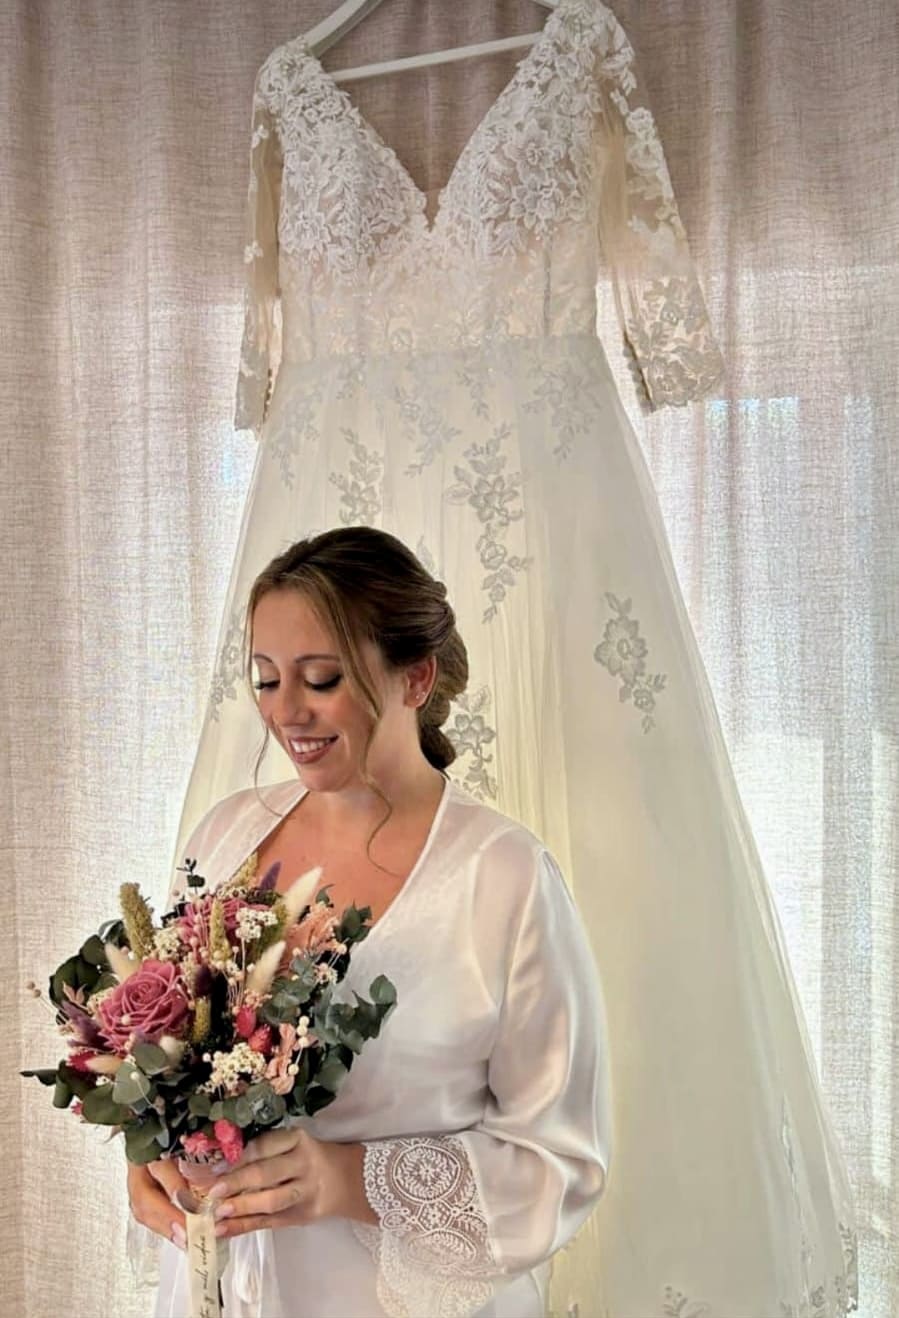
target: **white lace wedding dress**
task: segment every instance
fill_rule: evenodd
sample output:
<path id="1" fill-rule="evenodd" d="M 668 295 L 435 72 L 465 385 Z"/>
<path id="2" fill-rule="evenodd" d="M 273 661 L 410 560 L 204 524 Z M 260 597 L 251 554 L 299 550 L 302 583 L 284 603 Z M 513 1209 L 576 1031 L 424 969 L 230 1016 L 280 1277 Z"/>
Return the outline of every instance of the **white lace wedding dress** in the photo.
<path id="1" fill-rule="evenodd" d="M 450 773 L 472 794 L 528 825 L 559 859 L 590 932 L 607 1000 L 614 1110 L 613 1167 L 604 1195 L 573 1249 L 557 1257 L 555 1311 L 576 1304 L 579 1318 L 837 1318 L 857 1307 L 855 1218 L 845 1168 L 820 1097 L 815 1066 L 775 909 L 737 791 L 710 690 L 678 585 L 653 485 L 596 333 L 598 272 L 610 275 L 624 335 L 653 405 L 688 403 L 710 391 L 722 372 L 654 123 L 636 76 L 633 51 L 614 15 L 596 0 L 563 0 L 465 144 L 432 216 L 410 173 L 299 39 L 280 47 L 264 62 L 255 87 L 246 265 L 248 288 L 236 423 L 256 430 L 259 447 L 223 622 L 210 700 L 183 817 L 181 842 L 211 803 L 249 784 L 262 730 L 242 672 L 243 611 L 254 575 L 291 541 L 335 525 L 369 523 L 397 533 L 446 584 L 471 659 L 471 689 L 455 706 L 447 729 L 460 754 Z M 289 778 L 290 767 L 273 752 L 261 782 Z"/>

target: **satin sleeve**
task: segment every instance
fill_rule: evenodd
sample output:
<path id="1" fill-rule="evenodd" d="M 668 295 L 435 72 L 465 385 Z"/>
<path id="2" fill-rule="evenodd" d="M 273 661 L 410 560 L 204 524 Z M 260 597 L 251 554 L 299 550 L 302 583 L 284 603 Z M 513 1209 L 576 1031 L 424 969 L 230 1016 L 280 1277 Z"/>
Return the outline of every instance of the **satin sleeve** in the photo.
<path id="1" fill-rule="evenodd" d="M 633 46 L 615 16 L 601 5 L 596 72 L 600 103 L 599 147 L 602 164 L 599 216 L 600 261 L 611 278 L 617 310 L 631 364 L 652 408 L 685 404 L 707 395 L 724 377 L 724 360 L 715 339 L 677 205 L 662 145 L 641 78 Z"/>
<path id="2" fill-rule="evenodd" d="M 606 1018 L 600 983 L 582 925 L 555 860 L 545 851 L 538 861 L 538 873 L 514 935 L 497 1032 L 488 1067 L 488 1094 L 483 1118 L 475 1128 L 447 1134 L 365 1142 L 364 1173 L 367 1198 L 379 1219 L 379 1227 L 357 1227 L 357 1233 L 377 1256 L 379 1300 L 391 1318 L 438 1317 L 478 1313 L 498 1287 L 547 1261 L 574 1236 L 603 1192 L 609 1171 L 612 1137 Z"/>
<path id="3" fill-rule="evenodd" d="M 278 222 L 282 169 L 282 155 L 272 92 L 262 71 L 254 87 L 249 179 L 243 257 L 245 276 L 244 299 L 244 327 L 241 347 L 235 411 L 235 429 L 252 429 L 259 438 L 280 360 L 280 347 L 278 255 Z"/>

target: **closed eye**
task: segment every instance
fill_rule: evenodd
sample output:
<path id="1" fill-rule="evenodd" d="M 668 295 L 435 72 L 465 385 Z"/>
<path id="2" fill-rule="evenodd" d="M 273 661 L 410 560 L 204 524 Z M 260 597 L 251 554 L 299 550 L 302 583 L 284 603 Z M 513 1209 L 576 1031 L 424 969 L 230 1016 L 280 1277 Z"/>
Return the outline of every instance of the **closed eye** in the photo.
<path id="1" fill-rule="evenodd" d="M 311 689 L 317 691 L 325 691 L 334 689 L 341 682 L 342 675 L 338 674 L 333 678 L 321 683 L 317 683 L 307 682 L 306 685 Z M 272 689 L 278 686 L 278 680 L 270 680 L 268 681 L 260 681 L 253 684 L 255 690 L 259 691 L 268 689 Z"/>

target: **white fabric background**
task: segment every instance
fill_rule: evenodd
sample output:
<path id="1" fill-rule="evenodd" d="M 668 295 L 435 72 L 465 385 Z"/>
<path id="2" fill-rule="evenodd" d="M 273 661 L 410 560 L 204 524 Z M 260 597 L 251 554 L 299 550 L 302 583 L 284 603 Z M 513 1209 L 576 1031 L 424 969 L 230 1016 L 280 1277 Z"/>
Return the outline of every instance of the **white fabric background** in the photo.
<path id="1" fill-rule="evenodd" d="M 6 1312 L 37 1318 L 75 1311 L 82 1318 L 136 1318 L 143 1312 L 124 1264 L 124 1157 L 15 1076 L 20 1065 L 49 1063 L 57 1047 L 49 1017 L 20 991 L 24 979 L 41 978 L 112 910 L 121 879 L 137 879 L 160 901 L 205 697 L 222 600 L 254 453 L 230 425 L 242 312 L 242 241 L 250 99 L 255 71 L 271 48 L 309 26 L 336 3 L 59 3 L 22 0 L 5 6 L 0 283 L 2 444 L 2 833 L 6 870 L 0 1130 L 6 1155 L 1 1275 Z M 646 444 L 690 614 L 706 661 L 742 792 L 778 903 L 831 1114 L 848 1159 L 859 1211 L 861 1318 L 887 1318 L 899 1305 L 898 1109 L 896 835 L 897 764 L 895 432 L 899 346 L 896 25 L 893 5 L 838 6 L 833 0 L 659 0 L 652 6 L 623 1 L 614 7 L 639 52 L 683 216 L 730 374 L 727 398 L 644 418 L 625 392 Z M 334 65 L 536 28 L 546 11 L 518 0 L 483 7 L 386 0 L 382 12 L 335 50 Z"/>

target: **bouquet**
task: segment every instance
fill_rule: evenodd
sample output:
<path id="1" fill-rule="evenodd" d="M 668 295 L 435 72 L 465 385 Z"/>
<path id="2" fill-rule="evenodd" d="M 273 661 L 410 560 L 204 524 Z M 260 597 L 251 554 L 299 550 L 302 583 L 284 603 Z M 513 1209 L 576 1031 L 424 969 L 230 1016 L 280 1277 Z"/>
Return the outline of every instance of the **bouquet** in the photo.
<path id="1" fill-rule="evenodd" d="M 376 1037 L 397 996 L 384 975 L 371 982 L 369 1002 L 354 993 L 355 1003 L 334 1001 L 334 989 L 349 969 L 351 948 L 369 934 L 371 910 L 353 905 L 337 915 L 325 888 L 311 901 L 321 875 L 319 867 L 300 877 L 283 895 L 275 892 L 276 867 L 257 885 L 255 854 L 229 881 L 210 892 L 192 860 L 185 862 L 187 895 L 156 924 L 137 884 L 125 882 L 120 889 L 121 918 L 107 923 L 51 975 L 48 997 L 69 1051 L 55 1068 L 21 1072 L 53 1088 L 54 1106 L 73 1109 L 79 1118 L 123 1133 L 127 1159 L 138 1165 L 173 1156 L 198 1193 L 187 1211 L 189 1252 L 200 1251 L 205 1294 L 194 1296 L 195 1313 L 216 1313 L 221 1300 L 217 1269 L 208 1265 L 217 1245 L 202 1191 L 211 1167 L 238 1162 L 248 1141 L 292 1117 L 310 1116 L 330 1103 L 366 1040 Z"/>

